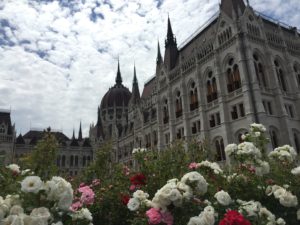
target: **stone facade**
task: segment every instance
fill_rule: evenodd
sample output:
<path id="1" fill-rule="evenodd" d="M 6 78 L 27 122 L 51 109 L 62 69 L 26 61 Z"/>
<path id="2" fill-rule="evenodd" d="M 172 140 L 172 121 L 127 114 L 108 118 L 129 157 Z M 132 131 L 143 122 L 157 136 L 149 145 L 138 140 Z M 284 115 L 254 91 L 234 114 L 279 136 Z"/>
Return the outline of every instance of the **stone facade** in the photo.
<path id="1" fill-rule="evenodd" d="M 50 131 L 56 138 L 59 144 L 58 149 L 58 154 L 57 158 L 56 163 L 60 170 L 60 173 L 67 174 L 71 176 L 77 175 L 82 169 L 88 166 L 93 159 L 93 151 L 92 147 L 88 138 L 82 138 L 81 125 L 80 126 L 77 140 L 75 136 L 73 131 L 73 136 L 70 140 L 66 135 L 59 131 Z M 44 134 L 44 131 L 38 130 L 31 130 L 22 136 L 21 134 L 16 138 L 15 145 L 14 157 L 13 161 L 16 162 L 22 157 L 34 150 L 35 147 L 38 141 L 41 140 Z"/>
<path id="2" fill-rule="evenodd" d="M 123 162 L 131 162 L 131 152 L 134 147 L 144 147 L 154 149 L 163 149 L 176 139 L 183 139 L 189 141 L 193 139 L 200 141 L 204 139 L 209 140 L 214 148 L 213 153 L 218 161 L 225 160 L 224 148 L 227 144 L 240 141 L 242 134 L 246 133 L 250 124 L 255 122 L 264 124 L 270 137 L 270 149 L 283 144 L 291 144 L 299 153 L 300 149 L 300 95 L 299 91 L 300 83 L 300 32 L 295 28 L 287 26 L 256 12 L 241 0 L 222 0 L 219 13 L 187 41 L 178 48 L 169 18 L 168 23 L 164 59 L 161 55 L 158 43 L 156 74 L 145 84 L 141 97 L 139 93 L 135 69 L 131 97 L 117 102 L 118 96 L 110 94 L 111 88 L 107 94 L 112 104 L 108 106 L 101 103 L 98 109 L 98 121 L 96 125 L 91 125 L 90 136 L 93 146 L 100 146 L 105 140 L 112 139 L 114 148 L 113 154 L 116 161 Z M 119 66 L 115 85 L 122 83 Z"/>
<path id="3" fill-rule="evenodd" d="M 0 113 L 0 165 L 9 163 L 12 160 L 13 156 L 14 149 L 15 135 L 15 126 L 11 124 L 10 111 L 6 110 L 1 110 Z"/>

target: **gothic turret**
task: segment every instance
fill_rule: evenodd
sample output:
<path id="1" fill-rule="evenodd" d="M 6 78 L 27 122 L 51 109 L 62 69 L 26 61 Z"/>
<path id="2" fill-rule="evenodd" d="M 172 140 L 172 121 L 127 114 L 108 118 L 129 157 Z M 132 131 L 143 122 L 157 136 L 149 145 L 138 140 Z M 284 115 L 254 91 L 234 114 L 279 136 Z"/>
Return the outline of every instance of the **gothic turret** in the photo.
<path id="1" fill-rule="evenodd" d="M 101 112 L 100 109 L 100 107 L 98 107 L 98 118 L 96 126 L 97 132 L 96 136 L 98 137 L 96 138 L 100 138 L 100 137 L 104 138 L 104 135 L 102 123 L 100 112 Z"/>
<path id="2" fill-rule="evenodd" d="M 116 81 L 116 85 L 121 85 L 122 83 L 122 79 L 120 70 L 119 59 L 118 60 L 118 66 L 117 75 L 115 81 Z"/>
<path id="3" fill-rule="evenodd" d="M 158 40 L 157 54 L 157 60 L 156 58 L 157 67 L 159 64 L 160 66 L 162 62 L 163 63 L 162 57 L 161 54 L 159 41 Z"/>
<path id="4" fill-rule="evenodd" d="M 75 132 L 73 128 L 73 132 L 72 139 L 70 145 L 71 146 L 79 146 L 79 145 L 75 137 Z"/>
<path id="5" fill-rule="evenodd" d="M 138 83 L 136 75 L 136 69 L 134 64 L 134 74 L 132 88 L 132 93 L 131 98 L 129 104 L 131 105 L 135 105 L 139 103 L 140 99 L 140 95 Z"/>
<path id="6" fill-rule="evenodd" d="M 78 136 L 78 140 L 81 141 L 82 141 L 82 132 L 81 121 L 80 124 Z"/>
<path id="7" fill-rule="evenodd" d="M 176 39 L 173 34 L 170 19 L 168 16 L 168 24 L 167 37 L 165 41 L 165 51 L 164 62 L 168 70 L 172 70 L 176 65 L 178 56 L 178 51 Z"/>
<path id="8" fill-rule="evenodd" d="M 220 10 L 222 11 L 228 15 L 228 16 L 232 18 L 236 18 L 240 17 L 243 13 L 246 7 L 244 1 L 242 0 L 223 0 L 221 1 Z"/>

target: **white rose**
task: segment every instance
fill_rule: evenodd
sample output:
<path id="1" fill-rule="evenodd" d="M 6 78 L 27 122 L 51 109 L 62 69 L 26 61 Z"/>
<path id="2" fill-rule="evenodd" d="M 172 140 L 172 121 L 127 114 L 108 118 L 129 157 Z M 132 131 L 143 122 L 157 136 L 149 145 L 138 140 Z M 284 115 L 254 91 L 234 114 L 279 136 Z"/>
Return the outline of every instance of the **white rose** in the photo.
<path id="1" fill-rule="evenodd" d="M 62 225 L 64 224 L 60 221 L 56 222 L 58 223 L 53 223 L 50 225 Z"/>
<path id="2" fill-rule="evenodd" d="M 47 222 L 51 217 L 51 215 L 48 209 L 49 208 L 41 207 L 39 208 L 37 208 L 33 209 L 30 215 L 32 218 L 36 219 L 41 220 L 45 223 L 47 224 Z"/>
<path id="3" fill-rule="evenodd" d="M 127 206 L 129 210 L 134 211 L 138 210 L 138 209 L 140 205 L 140 204 L 139 200 L 135 198 L 131 198 L 128 203 Z"/>
<path id="4" fill-rule="evenodd" d="M 286 207 L 294 207 L 298 205 L 298 201 L 297 196 L 293 195 L 289 192 L 287 190 L 284 194 L 279 197 L 279 200 L 280 204 Z M 275 193 L 274 194 L 275 196 Z"/>
<path id="5" fill-rule="evenodd" d="M 92 221 L 93 217 L 92 219 L 92 214 L 90 212 L 87 208 L 82 208 L 81 210 L 77 211 L 72 214 L 71 215 L 72 219 L 75 220 L 84 219 L 90 221 Z"/>
<path id="6" fill-rule="evenodd" d="M 222 190 L 218 192 L 214 195 L 214 196 L 221 205 L 225 206 L 229 205 L 232 201 L 232 200 L 229 194 L 226 192 Z"/>
<path id="7" fill-rule="evenodd" d="M 21 183 L 21 191 L 28 193 L 37 193 L 42 189 L 44 184 L 40 178 L 41 177 L 35 176 L 27 176 Z"/>
<path id="8" fill-rule="evenodd" d="M 278 225 L 285 225 L 286 223 L 282 218 L 278 218 L 276 222 Z"/>
<path id="9" fill-rule="evenodd" d="M 16 164 L 11 164 L 5 167 L 7 168 L 14 172 L 19 174 L 20 172 L 20 167 Z"/>
<path id="10" fill-rule="evenodd" d="M 291 170 L 291 173 L 295 175 L 300 175 L 300 166 L 297 167 Z"/>
<path id="11" fill-rule="evenodd" d="M 201 225 L 202 223 L 202 221 L 200 217 L 194 217 L 190 218 L 190 219 L 187 225 Z"/>
<path id="12" fill-rule="evenodd" d="M 226 155 L 230 156 L 235 152 L 237 151 L 238 147 L 236 144 L 230 144 L 225 147 L 225 151 Z"/>
<path id="13" fill-rule="evenodd" d="M 14 205 L 10 210 L 10 215 L 19 215 L 24 213 L 24 209 L 19 205 Z"/>
<path id="14" fill-rule="evenodd" d="M 133 193 L 133 197 L 139 199 L 141 201 L 146 200 L 149 196 L 149 194 L 144 192 L 145 191 L 139 190 L 138 190 Z"/>
<path id="15" fill-rule="evenodd" d="M 300 209 L 298 209 L 297 212 L 297 220 L 300 220 Z"/>

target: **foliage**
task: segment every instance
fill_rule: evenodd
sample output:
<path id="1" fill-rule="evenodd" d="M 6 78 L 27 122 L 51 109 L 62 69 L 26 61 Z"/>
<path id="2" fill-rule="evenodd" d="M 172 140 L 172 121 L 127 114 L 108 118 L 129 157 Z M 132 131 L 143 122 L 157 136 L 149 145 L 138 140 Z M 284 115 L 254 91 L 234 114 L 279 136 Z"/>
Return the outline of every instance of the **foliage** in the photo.
<path id="1" fill-rule="evenodd" d="M 46 130 L 48 131 L 44 131 L 44 135 L 42 139 L 38 141 L 32 152 L 24 158 L 22 159 L 21 163 L 20 163 L 22 167 L 27 168 L 34 172 L 36 175 L 40 176 L 45 179 L 48 179 L 54 176 L 58 173 L 58 169 L 56 165 L 57 154 L 58 148 L 58 143 L 55 137 L 50 131 L 50 129 Z"/>

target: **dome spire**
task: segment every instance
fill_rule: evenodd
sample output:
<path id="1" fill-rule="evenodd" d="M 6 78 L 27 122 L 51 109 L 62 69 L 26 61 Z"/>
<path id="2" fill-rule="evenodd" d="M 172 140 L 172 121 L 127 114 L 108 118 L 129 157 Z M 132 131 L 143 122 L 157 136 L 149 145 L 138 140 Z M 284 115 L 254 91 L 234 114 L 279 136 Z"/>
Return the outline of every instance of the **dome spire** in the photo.
<path id="1" fill-rule="evenodd" d="M 117 73 L 116 80 L 115 80 L 117 85 L 121 85 L 122 83 L 122 79 L 120 69 L 119 60 L 119 56 L 118 58 L 118 68 Z"/>

